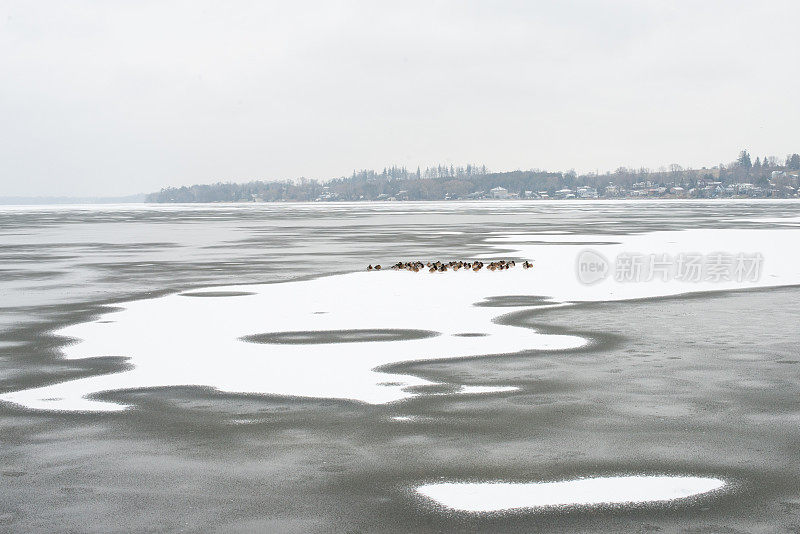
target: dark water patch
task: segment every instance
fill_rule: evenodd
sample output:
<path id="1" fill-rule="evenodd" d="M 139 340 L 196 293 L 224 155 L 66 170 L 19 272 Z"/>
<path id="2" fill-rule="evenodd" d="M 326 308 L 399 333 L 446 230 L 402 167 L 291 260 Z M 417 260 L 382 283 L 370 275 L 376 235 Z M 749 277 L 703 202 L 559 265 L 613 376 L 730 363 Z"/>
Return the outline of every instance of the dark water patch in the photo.
<path id="1" fill-rule="evenodd" d="M 545 358 L 556 355 L 590 355 L 619 349 L 629 337 L 621 333 L 585 330 L 543 321 L 554 311 L 564 310 L 573 315 L 580 313 L 579 309 L 590 306 L 581 304 L 565 308 L 549 309 L 527 309 L 498 316 L 493 322 L 501 325 L 528 328 L 545 335 L 568 335 L 582 338 L 587 341 L 583 346 L 572 348 L 542 348 L 534 347 L 513 353 L 491 354 L 453 358 L 402 361 L 381 366 L 374 370 L 389 373 L 408 374 L 438 382 L 461 381 L 457 369 L 461 366 L 481 370 L 480 385 L 501 386 L 523 386 L 527 384 L 535 389 L 540 387 L 535 377 L 528 375 L 534 367 L 530 357 Z"/>
<path id="2" fill-rule="evenodd" d="M 63 276 L 66 273 L 59 271 L 41 271 L 17 269 L 0 269 L 0 279 L 6 282 L 19 280 L 24 281 L 32 281 L 49 280 Z"/>
<path id="3" fill-rule="evenodd" d="M 128 362 L 128 358 L 123 356 L 107 356 L 64 360 L 53 354 L 54 361 L 40 361 L 50 356 L 46 353 L 40 354 L 32 347 L 26 346 L 14 352 L 14 359 L 4 363 L 8 376 L 0 381 L 0 393 L 4 393 L 38 387 L 105 374 L 113 374 L 131 370 L 135 367 Z M 34 353 L 32 357 L 28 355 L 32 348 Z"/>
<path id="4" fill-rule="evenodd" d="M 53 332 L 68 325 L 94 321 L 106 314 L 121 310 L 111 299 L 103 304 L 81 304 L 7 308 L 2 311 L 9 314 L 33 312 L 40 319 L 36 322 L 20 324 L 3 333 L 4 344 L 0 348 L 0 354 L 3 358 L 2 371 L 6 374 L 0 381 L 0 393 L 38 387 L 71 380 L 126 371 L 132 368 L 126 356 L 113 355 L 65 360 L 60 349 L 77 341 L 73 338 L 58 335 Z M 0 413 L 10 410 L 19 411 L 10 404 L 3 404 L 0 408 Z M 165 292 L 153 292 L 141 298 L 162 296 Z"/>
<path id="5" fill-rule="evenodd" d="M 67 261 L 79 258 L 81 257 L 78 255 L 61 255 L 48 252 L 42 252 L 38 254 L 21 254 L 13 251 L 10 253 L 5 252 L 4 247 L 0 246 L 0 258 L 5 262 L 12 262 L 21 264 L 32 263 Z"/>
<path id="6" fill-rule="evenodd" d="M 357 329 L 355 330 L 332 330 L 277 332 L 250 335 L 239 338 L 243 341 L 254 343 L 271 344 L 323 344 L 340 343 L 399 341 L 421 339 L 442 335 L 434 331 L 409 329 Z"/>
<path id="7" fill-rule="evenodd" d="M 533 349 L 534 351 L 580 353 L 585 353 L 610 350 L 621 346 L 630 337 L 620 333 L 595 330 L 585 330 L 568 326 L 561 326 L 548 321 L 547 323 L 539 321 L 547 313 L 555 310 L 547 309 L 545 310 L 523 310 L 502 315 L 494 320 L 497 324 L 530 328 L 540 333 L 550 335 L 567 335 L 580 337 L 588 340 L 587 344 L 577 348 L 561 349 Z M 566 308 L 572 312 L 579 311 L 583 306 L 576 305 Z"/>
<path id="8" fill-rule="evenodd" d="M 89 494 L 96 493 L 94 489 L 90 487 L 80 486 L 64 486 L 59 489 L 59 493 L 70 494 Z"/>
<path id="9" fill-rule="evenodd" d="M 179 296 L 190 297 L 228 297 L 245 296 L 253 295 L 257 294 L 253 292 L 239 291 L 209 291 L 207 292 L 200 292 L 180 293 Z"/>
<path id="10" fill-rule="evenodd" d="M 475 307 L 531 307 L 555 304 L 549 297 L 526 295 L 508 295 L 506 296 L 500 296 L 486 297 L 483 301 L 473 304 Z"/>
<path id="11" fill-rule="evenodd" d="M 441 395 L 458 393 L 461 388 L 461 385 L 447 384 L 431 384 L 429 385 L 421 385 L 404 388 L 404 391 L 411 392 L 420 395 Z"/>

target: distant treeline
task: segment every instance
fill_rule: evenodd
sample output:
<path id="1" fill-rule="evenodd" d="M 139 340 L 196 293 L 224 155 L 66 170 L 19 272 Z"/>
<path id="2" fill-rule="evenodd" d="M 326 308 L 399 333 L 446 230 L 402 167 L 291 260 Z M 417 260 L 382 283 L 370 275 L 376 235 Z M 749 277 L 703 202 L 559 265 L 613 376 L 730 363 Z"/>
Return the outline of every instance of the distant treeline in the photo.
<path id="1" fill-rule="evenodd" d="M 434 177 L 426 177 L 421 172 L 419 178 L 416 172 L 404 173 L 402 167 L 393 177 L 388 172 L 362 171 L 347 177 L 338 178 L 323 182 L 301 178 L 296 181 L 253 181 L 245 183 L 218 183 L 207 185 L 197 185 L 163 189 L 147 196 L 147 202 L 182 202 L 293 201 L 336 200 L 343 201 L 374 200 L 389 197 L 405 200 L 441 200 L 447 198 L 463 198 L 475 193 L 487 192 L 496 187 L 503 187 L 511 191 L 537 190 L 558 188 L 563 180 L 562 174 L 539 171 L 519 171 L 500 173 L 490 173 L 483 168 L 483 173 L 469 173 L 459 174 L 439 173 Z"/>
<path id="2" fill-rule="evenodd" d="M 765 189 L 774 183 L 776 171 L 783 174 L 788 184 L 794 175 L 785 173 L 800 170 L 800 155 L 792 154 L 783 160 L 775 157 L 756 157 L 754 162 L 747 151 L 742 151 L 737 159 L 730 163 L 702 169 L 685 169 L 676 164 L 655 170 L 645 168 L 633 169 L 622 167 L 604 174 L 577 174 L 573 171 L 563 172 L 549 172 L 537 169 L 524 171 L 492 172 L 482 165 L 440 166 L 411 170 L 404 167 L 388 167 L 382 171 L 366 170 L 355 172 L 350 176 L 321 181 L 307 179 L 276 181 L 252 181 L 245 183 L 220 182 L 212 184 L 165 188 L 158 192 L 147 195 L 146 202 L 167 202 L 190 203 L 196 202 L 285 201 L 348 201 L 389 199 L 404 200 L 427 200 L 489 198 L 493 188 L 502 187 L 510 194 L 522 198 L 528 197 L 525 192 L 547 193 L 552 197 L 557 191 L 587 186 L 596 189 L 601 197 L 610 184 L 623 189 L 636 189 L 637 185 L 645 183 L 656 186 L 693 188 L 712 181 L 724 184 L 751 183 Z"/>

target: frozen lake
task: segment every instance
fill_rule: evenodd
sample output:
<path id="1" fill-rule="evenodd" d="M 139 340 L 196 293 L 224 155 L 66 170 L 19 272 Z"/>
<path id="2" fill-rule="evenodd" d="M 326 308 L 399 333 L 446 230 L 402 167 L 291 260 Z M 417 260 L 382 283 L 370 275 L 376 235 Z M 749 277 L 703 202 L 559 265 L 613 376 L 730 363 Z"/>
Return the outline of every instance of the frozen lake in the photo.
<path id="1" fill-rule="evenodd" d="M 800 378 L 798 347 L 800 203 L 792 201 L 622 202 L 526 202 L 40 207 L 0 207 L 0 436 L 4 486 L 0 490 L 0 527 L 15 530 L 83 529 L 88 522 L 105 531 L 114 529 L 330 531 L 526 530 L 556 531 L 706 528 L 777 531 L 800 525 L 797 451 Z M 364 272 L 366 264 L 413 260 L 530 259 L 535 268 L 490 272 Z M 580 480 L 601 481 L 592 496 L 568 497 Z M 150 517 L 134 517 L 135 503 L 153 510 Z"/>

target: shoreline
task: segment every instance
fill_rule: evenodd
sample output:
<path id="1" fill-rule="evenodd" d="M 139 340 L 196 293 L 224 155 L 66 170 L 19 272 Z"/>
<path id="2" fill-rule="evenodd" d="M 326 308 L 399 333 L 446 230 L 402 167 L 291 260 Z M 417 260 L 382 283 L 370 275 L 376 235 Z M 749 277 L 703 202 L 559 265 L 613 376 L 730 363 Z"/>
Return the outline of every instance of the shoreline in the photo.
<path id="1" fill-rule="evenodd" d="M 574 199 L 453 199 L 388 201 L 378 200 L 317 201 L 289 201 L 239 202 L 150 202 L 68 203 L 0 204 L 0 211 L 16 211 L 55 208 L 94 208 L 98 209 L 135 206 L 159 207 L 178 206 L 269 206 L 292 205 L 332 206 L 353 205 L 385 205 L 389 206 L 443 204 L 447 205 L 488 203 L 493 205 L 514 204 L 540 204 L 545 205 L 597 203 L 713 203 L 787 203 L 800 202 L 800 197 L 778 198 L 744 197 L 727 198 L 674 198 L 628 197 L 622 198 Z"/>

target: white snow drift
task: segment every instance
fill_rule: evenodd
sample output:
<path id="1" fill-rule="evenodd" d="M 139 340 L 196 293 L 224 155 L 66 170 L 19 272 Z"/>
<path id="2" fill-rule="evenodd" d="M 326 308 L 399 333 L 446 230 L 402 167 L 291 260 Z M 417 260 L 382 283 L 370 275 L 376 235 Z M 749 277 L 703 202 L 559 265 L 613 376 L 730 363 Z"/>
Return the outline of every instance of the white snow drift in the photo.
<path id="1" fill-rule="evenodd" d="M 496 354 L 530 350 L 551 350 L 581 347 L 588 341 L 577 336 L 544 334 L 525 328 L 501 325 L 492 321 L 496 316 L 523 308 L 491 308 L 472 305 L 487 298 L 508 295 L 550 296 L 558 306 L 573 300 L 617 300 L 709 290 L 800 284 L 799 254 L 800 230 L 692 230 L 621 236 L 591 235 L 534 235 L 498 237 L 493 240 L 498 246 L 518 251 L 497 254 L 533 259 L 535 267 L 527 271 L 519 267 L 501 272 L 412 273 L 405 271 L 360 272 L 305 281 L 192 290 L 219 294 L 204 298 L 176 295 L 124 303 L 121 311 L 105 314 L 96 321 L 69 326 L 55 333 L 81 340 L 62 349 L 66 359 L 119 356 L 128 358 L 131 370 L 2 394 L 0 399 L 33 409 L 54 410 L 111 411 L 125 409 L 123 405 L 94 398 L 92 394 L 125 389 L 188 385 L 208 386 L 230 392 L 352 399 L 369 403 L 387 403 L 420 394 L 413 386 L 433 385 L 429 380 L 381 368 L 399 362 Z M 592 286 L 581 285 L 575 273 L 576 256 L 587 247 L 612 260 L 619 253 L 741 252 L 763 254 L 763 271 L 759 280 L 688 283 L 674 281 L 616 282 L 612 276 Z M 440 335 L 421 339 L 314 344 L 265 344 L 243 341 L 242 337 L 266 333 L 348 330 L 430 330 Z M 513 385 L 469 384 L 456 390 L 460 395 L 512 391 Z M 241 293 L 222 297 L 223 292 Z M 485 335 L 464 337 L 464 333 Z"/>
<path id="2" fill-rule="evenodd" d="M 726 485 L 725 481 L 714 478 L 683 476 L 617 476 L 591 478 L 554 482 L 520 483 L 493 482 L 479 483 L 467 483 L 449 482 L 424 485 L 416 489 L 419 494 L 446 508 L 464 512 L 479 513 L 496 512 L 519 509 L 529 509 L 574 506 L 591 506 L 667 502 L 696 496 L 719 490 Z"/>

